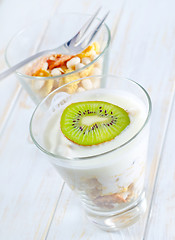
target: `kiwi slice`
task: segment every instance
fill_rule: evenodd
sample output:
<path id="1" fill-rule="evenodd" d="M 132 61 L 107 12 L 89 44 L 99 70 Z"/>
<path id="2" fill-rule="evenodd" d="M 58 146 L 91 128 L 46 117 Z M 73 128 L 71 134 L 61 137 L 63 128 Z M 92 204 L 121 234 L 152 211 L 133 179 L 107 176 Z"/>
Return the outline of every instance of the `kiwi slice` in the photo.
<path id="1" fill-rule="evenodd" d="M 110 103 L 101 101 L 87 101 L 83 102 L 79 102 L 73 103 L 66 107 L 63 112 L 61 118 L 60 124 L 62 133 L 70 140 L 75 143 L 81 145 L 89 146 L 99 144 L 114 139 L 118 135 L 129 125 L 130 121 L 128 114 L 125 110 L 120 107 Z"/>

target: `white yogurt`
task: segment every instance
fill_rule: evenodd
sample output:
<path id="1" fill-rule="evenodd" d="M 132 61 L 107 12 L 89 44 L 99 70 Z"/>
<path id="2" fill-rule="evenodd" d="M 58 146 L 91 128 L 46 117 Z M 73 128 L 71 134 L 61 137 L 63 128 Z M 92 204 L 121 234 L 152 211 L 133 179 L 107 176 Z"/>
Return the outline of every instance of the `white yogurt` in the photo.
<path id="1" fill-rule="evenodd" d="M 60 95 L 60 92 L 56 95 L 50 109 L 51 115 L 45 129 L 43 137 L 46 150 L 56 155 L 65 157 L 70 159 L 70 165 L 64 166 L 57 165 L 56 160 L 54 163 L 59 172 L 69 185 L 84 196 L 83 198 L 86 198 L 94 203 L 96 207 L 107 208 L 115 207 L 119 205 L 119 200 L 112 200 L 113 197 L 117 198 L 121 197 L 123 203 L 127 203 L 136 199 L 143 190 L 144 174 L 144 166 L 146 159 L 148 136 L 148 129 L 145 128 L 138 136 L 128 143 L 124 144 L 135 136 L 143 126 L 146 119 L 147 113 L 145 105 L 135 96 L 127 92 L 121 91 L 116 91 L 104 89 L 98 89 L 76 94 L 71 96 L 67 95 L 64 104 L 58 104 Z M 124 109 L 128 112 L 130 119 L 130 123 L 126 129 L 121 134 L 111 141 L 92 146 L 80 146 L 68 140 L 62 133 L 60 129 L 60 120 L 63 110 L 71 103 L 81 101 L 105 101 L 116 105 Z M 80 160 L 76 158 L 90 157 L 90 158 Z M 76 159 L 73 162 L 71 159 L 72 158 Z M 58 102 L 54 100 L 58 98 Z M 107 204 L 105 202 L 107 197 Z"/>
<path id="2" fill-rule="evenodd" d="M 44 135 L 45 148 L 52 153 L 66 157 L 76 158 L 79 157 L 86 157 L 103 153 L 110 150 L 120 146 L 126 142 L 130 139 L 140 130 L 143 125 L 146 118 L 146 110 L 144 104 L 137 98 L 129 93 L 120 91 L 111 91 L 113 90 L 108 91 L 101 89 L 97 89 L 99 90 L 94 90 L 86 92 L 83 92 L 83 94 L 77 94 L 73 97 L 71 96 L 66 103 L 62 106 L 58 107 L 51 117 L 47 125 Z M 68 140 L 62 133 L 60 129 L 60 121 L 61 115 L 65 107 L 66 107 L 73 102 L 78 102 L 81 101 L 105 101 L 116 105 L 124 109 L 129 113 L 130 121 L 129 125 L 121 134 L 111 141 L 103 143 L 98 145 L 90 146 L 81 146 L 74 143 Z"/>

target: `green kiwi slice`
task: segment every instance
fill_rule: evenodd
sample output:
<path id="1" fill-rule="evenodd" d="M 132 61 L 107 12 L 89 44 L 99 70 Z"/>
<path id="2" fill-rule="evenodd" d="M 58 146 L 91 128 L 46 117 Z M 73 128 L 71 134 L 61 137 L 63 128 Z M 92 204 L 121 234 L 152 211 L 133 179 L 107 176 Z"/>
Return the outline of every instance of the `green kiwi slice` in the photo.
<path id="1" fill-rule="evenodd" d="M 86 101 L 84 102 L 79 102 L 73 103 L 66 107 L 63 112 L 61 118 L 60 124 L 61 130 L 65 137 L 77 144 L 87 146 L 96 145 L 113 139 L 123 131 L 130 123 L 130 119 L 127 112 L 122 108 L 113 104 L 107 102 L 101 101 Z"/>

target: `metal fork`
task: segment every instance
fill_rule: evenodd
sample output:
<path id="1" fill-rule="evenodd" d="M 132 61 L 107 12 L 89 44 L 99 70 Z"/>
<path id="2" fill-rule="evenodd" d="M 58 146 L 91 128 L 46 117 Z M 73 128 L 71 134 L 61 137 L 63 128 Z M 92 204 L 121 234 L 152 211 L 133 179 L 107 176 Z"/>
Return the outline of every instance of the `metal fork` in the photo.
<path id="1" fill-rule="evenodd" d="M 81 52 L 89 45 L 96 35 L 107 17 L 109 13 L 109 11 L 97 25 L 89 35 L 83 40 L 82 40 L 96 17 L 100 10 L 100 8 L 99 8 L 94 15 L 90 17 L 90 18 L 83 26 L 74 37 L 69 40 L 69 41 L 58 47 L 54 49 L 41 51 L 20 62 L 7 70 L 0 74 L 0 80 L 8 76 L 14 72 L 18 69 L 37 58 L 50 53 L 56 53 L 68 55 L 73 55 Z"/>

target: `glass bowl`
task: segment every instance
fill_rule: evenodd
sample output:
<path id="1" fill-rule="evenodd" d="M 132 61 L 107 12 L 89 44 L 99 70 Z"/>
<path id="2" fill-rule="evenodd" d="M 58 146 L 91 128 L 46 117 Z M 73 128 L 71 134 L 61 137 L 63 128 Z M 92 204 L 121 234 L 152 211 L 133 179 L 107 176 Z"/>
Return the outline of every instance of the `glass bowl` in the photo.
<path id="1" fill-rule="evenodd" d="M 85 22 L 89 19 L 90 15 L 79 14 L 75 13 L 66 13 L 64 14 L 59 14 L 48 19 L 42 19 L 39 21 L 26 27 L 20 31 L 12 38 L 7 47 L 5 54 L 5 58 L 8 66 L 11 67 L 26 58 L 39 51 L 56 48 L 66 42 L 75 35 Z M 27 75 L 34 63 L 30 63 L 16 72 L 16 75 L 22 85 L 36 104 L 37 104 L 50 93 L 57 88 L 63 85 L 83 77 L 87 77 L 93 75 L 101 75 L 107 73 L 108 59 L 108 52 L 110 41 L 110 30 L 105 23 L 102 27 L 92 42 L 97 42 L 99 46 L 99 54 L 93 54 L 89 56 L 90 61 L 88 61 L 79 69 L 56 76 L 42 77 Z M 84 85 L 79 84 L 75 85 L 72 89 L 68 89 L 68 93 L 72 93 L 100 87 L 104 80 L 102 77 L 101 82 L 97 81 L 92 83 L 89 78 Z M 96 25 L 100 20 L 96 18 L 93 25 Z"/>

